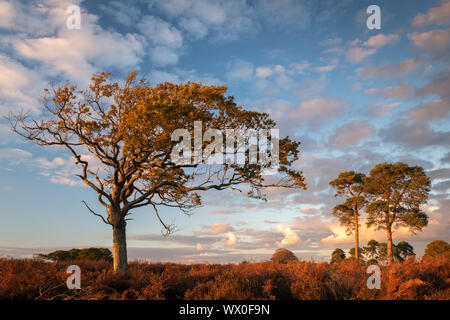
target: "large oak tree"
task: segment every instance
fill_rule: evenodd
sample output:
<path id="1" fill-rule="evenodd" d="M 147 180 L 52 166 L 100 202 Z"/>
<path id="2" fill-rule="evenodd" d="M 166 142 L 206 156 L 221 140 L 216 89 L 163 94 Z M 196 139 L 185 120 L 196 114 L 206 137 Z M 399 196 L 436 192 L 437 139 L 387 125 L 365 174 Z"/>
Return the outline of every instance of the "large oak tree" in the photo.
<path id="1" fill-rule="evenodd" d="M 10 114 L 10 120 L 14 131 L 29 140 L 43 146 L 61 146 L 70 151 L 81 170 L 78 177 L 97 194 L 99 203 L 104 207 L 104 212 L 95 211 L 85 203 L 90 211 L 113 228 L 113 258 L 114 270 L 128 271 L 126 241 L 126 222 L 134 209 L 147 206 L 155 213 L 167 233 L 172 232 L 172 226 L 165 223 L 159 215 L 159 207 L 174 207 L 186 212 L 201 204 L 201 193 L 208 190 L 238 190 L 239 185 L 247 186 L 249 197 L 264 198 L 264 187 L 306 188 L 302 173 L 291 168 L 298 157 L 300 143 L 286 138 L 278 140 L 279 157 L 277 175 L 268 178 L 263 173 L 272 163 L 253 163 L 249 161 L 239 164 L 206 165 L 197 162 L 184 164 L 173 161 L 171 155 L 178 142 L 172 141 L 171 134 L 177 129 L 194 130 L 194 122 L 201 121 L 203 133 L 210 128 L 222 131 L 233 130 L 244 133 L 247 129 L 266 130 L 274 128 L 275 122 L 269 118 L 268 114 L 245 110 L 233 101 L 233 97 L 225 95 L 226 86 L 208 86 L 190 82 L 183 84 L 162 83 L 152 87 L 145 79 L 137 80 L 136 73 L 131 73 L 122 84 L 110 82 L 108 73 L 100 73 L 93 76 L 91 85 L 83 91 L 68 83 L 46 90 L 43 120 L 30 119 L 26 114 Z M 205 151 L 209 144 L 204 141 L 199 152 Z M 95 167 L 94 162 L 99 162 L 101 166 Z"/>

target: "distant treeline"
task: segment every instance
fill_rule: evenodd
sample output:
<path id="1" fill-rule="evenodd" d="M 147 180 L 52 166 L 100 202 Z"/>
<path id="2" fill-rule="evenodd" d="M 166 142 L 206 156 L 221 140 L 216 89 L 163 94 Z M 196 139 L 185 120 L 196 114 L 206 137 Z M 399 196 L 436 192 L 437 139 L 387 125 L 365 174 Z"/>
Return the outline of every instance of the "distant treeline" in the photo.
<path id="1" fill-rule="evenodd" d="M 387 259 L 387 243 L 383 242 L 381 243 L 373 239 L 368 242 L 366 247 L 359 248 L 358 253 L 359 258 L 369 264 L 373 264 L 386 263 Z M 442 255 L 450 257 L 450 244 L 443 240 L 435 240 L 427 244 L 423 258 L 434 257 Z M 405 241 L 400 241 L 397 245 L 393 244 L 393 262 L 404 262 L 408 257 L 415 256 L 414 249 L 412 245 Z M 355 248 L 350 248 L 348 257 L 343 250 L 337 247 L 331 255 L 330 263 L 332 264 L 341 262 L 347 258 L 355 258 Z"/>
<path id="2" fill-rule="evenodd" d="M 59 250 L 46 254 L 38 254 L 34 256 L 37 258 L 44 259 L 54 261 L 79 261 L 77 260 L 86 261 L 103 261 L 112 262 L 113 260 L 112 254 L 110 250 L 106 248 L 85 248 L 83 249 Z"/>

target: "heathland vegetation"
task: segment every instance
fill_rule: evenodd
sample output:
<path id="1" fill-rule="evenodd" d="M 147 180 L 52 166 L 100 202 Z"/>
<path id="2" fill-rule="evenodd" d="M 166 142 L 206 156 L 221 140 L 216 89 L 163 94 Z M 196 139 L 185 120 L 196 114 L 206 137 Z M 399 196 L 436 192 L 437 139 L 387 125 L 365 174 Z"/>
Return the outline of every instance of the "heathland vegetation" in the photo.
<path id="1" fill-rule="evenodd" d="M 287 263 L 267 262 L 232 264 L 197 264 L 189 265 L 166 263 L 151 264 L 136 262 L 129 263 L 129 274 L 113 273 L 112 264 L 104 261 L 76 261 L 82 270 L 80 290 L 69 290 L 66 285 L 67 274 L 65 269 L 74 262 L 57 262 L 51 263 L 40 260 L 0 259 L 0 299 L 299 299 L 303 300 L 318 299 L 450 299 L 450 259 L 447 254 L 417 260 L 413 256 L 402 263 L 396 262 L 389 265 L 381 266 L 381 289 L 371 291 L 367 286 L 367 264 L 354 259 L 345 259 L 338 263 L 295 261 Z"/>
<path id="2" fill-rule="evenodd" d="M 111 269 L 112 263 L 104 260 L 92 261 L 88 259 L 73 261 L 65 261 L 65 255 L 60 255 L 62 261 L 49 262 L 45 259 L 0 259 L 0 299 L 299 299 L 303 300 L 320 299 L 450 299 L 450 245 L 441 239 L 428 243 L 425 256 L 419 260 L 413 254 L 402 260 L 397 260 L 390 265 L 380 264 L 381 272 L 381 289 L 371 291 L 367 286 L 367 266 L 374 262 L 346 257 L 341 248 L 333 252 L 331 263 L 308 261 L 300 261 L 290 250 L 282 249 L 276 251 L 269 262 L 252 262 L 244 261 L 239 264 L 194 264 L 154 263 L 134 262 L 130 263 L 129 273 L 115 272 Z M 67 267 L 73 263 L 81 267 L 81 289 L 69 290 L 66 285 Z"/>

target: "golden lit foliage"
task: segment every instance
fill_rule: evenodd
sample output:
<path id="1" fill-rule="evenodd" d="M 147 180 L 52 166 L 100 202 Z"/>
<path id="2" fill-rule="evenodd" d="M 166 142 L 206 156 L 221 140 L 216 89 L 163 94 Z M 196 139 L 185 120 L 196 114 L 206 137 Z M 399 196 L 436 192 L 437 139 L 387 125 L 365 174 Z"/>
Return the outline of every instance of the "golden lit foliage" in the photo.
<path id="1" fill-rule="evenodd" d="M 366 285 L 367 276 L 367 265 L 352 259 L 347 259 L 337 264 L 319 263 L 302 261 L 286 264 L 268 262 L 235 264 L 197 264 L 189 265 L 166 263 L 151 264 L 134 262 L 130 264 L 130 274 L 112 273 L 109 262 L 76 261 L 83 271 L 81 290 L 68 290 L 66 286 L 66 267 L 75 262 L 47 263 L 37 260 L 18 260 L 0 259 L 0 299 L 184 299 L 345 299 L 450 299 L 450 257 L 440 256 L 418 261 L 411 257 L 402 263 L 395 263 L 390 266 L 381 266 L 381 290 L 369 290 Z"/>
<path id="2" fill-rule="evenodd" d="M 209 190 L 238 190 L 240 184 L 248 187 L 250 197 L 264 199 L 264 187 L 305 188 L 303 173 L 292 168 L 299 155 L 299 142 L 291 140 L 287 137 L 279 139 L 278 175 L 267 181 L 263 171 L 269 168 L 270 163 L 254 163 L 248 162 L 210 166 L 200 163 L 176 163 L 172 158 L 172 152 L 179 141 L 172 141 L 172 133 L 179 128 L 192 133 L 195 127 L 194 121 L 202 121 L 202 133 L 211 128 L 219 131 L 234 130 L 238 132 L 269 130 L 275 127 L 275 122 L 265 113 L 246 110 L 235 103 L 233 96 L 226 96 L 226 86 L 210 86 L 189 82 L 182 84 L 162 83 L 152 87 L 145 79 L 137 80 L 136 73 L 132 71 L 122 85 L 109 81 L 110 73 L 99 73 L 93 76 L 90 87 L 81 91 L 67 82 L 64 86 L 58 86 L 46 91 L 43 120 L 32 120 L 25 114 L 10 114 L 10 120 L 13 130 L 26 139 L 43 146 L 61 146 L 70 151 L 82 172 L 77 176 L 97 193 L 99 203 L 104 207 L 105 213 L 97 213 L 84 203 L 90 211 L 113 228 L 113 245 L 114 269 L 127 270 L 126 243 L 126 221 L 134 209 L 148 205 L 156 215 L 168 234 L 174 229 L 163 222 L 158 211 L 159 206 L 174 207 L 186 213 L 193 208 L 201 205 L 201 192 Z M 208 145 L 205 141 L 200 146 L 202 154 Z M 249 147 L 245 155 L 249 158 Z"/>

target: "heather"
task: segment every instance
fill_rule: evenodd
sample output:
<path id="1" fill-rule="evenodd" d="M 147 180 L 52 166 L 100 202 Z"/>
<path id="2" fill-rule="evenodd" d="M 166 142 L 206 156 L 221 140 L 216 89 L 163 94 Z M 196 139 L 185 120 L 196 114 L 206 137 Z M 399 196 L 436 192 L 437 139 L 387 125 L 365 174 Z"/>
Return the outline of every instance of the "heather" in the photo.
<path id="1" fill-rule="evenodd" d="M 36 259 L 0 259 L 0 299 L 100 299 L 226 299 L 297 299 L 304 300 L 327 299 L 331 300 L 366 299 L 441 299 L 448 300 L 450 296 L 450 258 L 445 255 L 418 260 L 411 257 L 402 263 L 398 262 L 388 266 L 381 266 L 381 289 L 367 289 L 366 282 L 368 277 L 366 264 L 350 259 L 334 264 L 310 261 L 295 261 L 287 263 L 267 262 L 249 262 L 237 264 L 184 264 L 131 262 L 129 266 L 129 274 L 114 273 L 109 262 L 97 261 L 48 262 Z M 70 290 L 66 288 L 67 267 L 72 264 L 78 264 L 81 269 L 81 290 Z"/>

